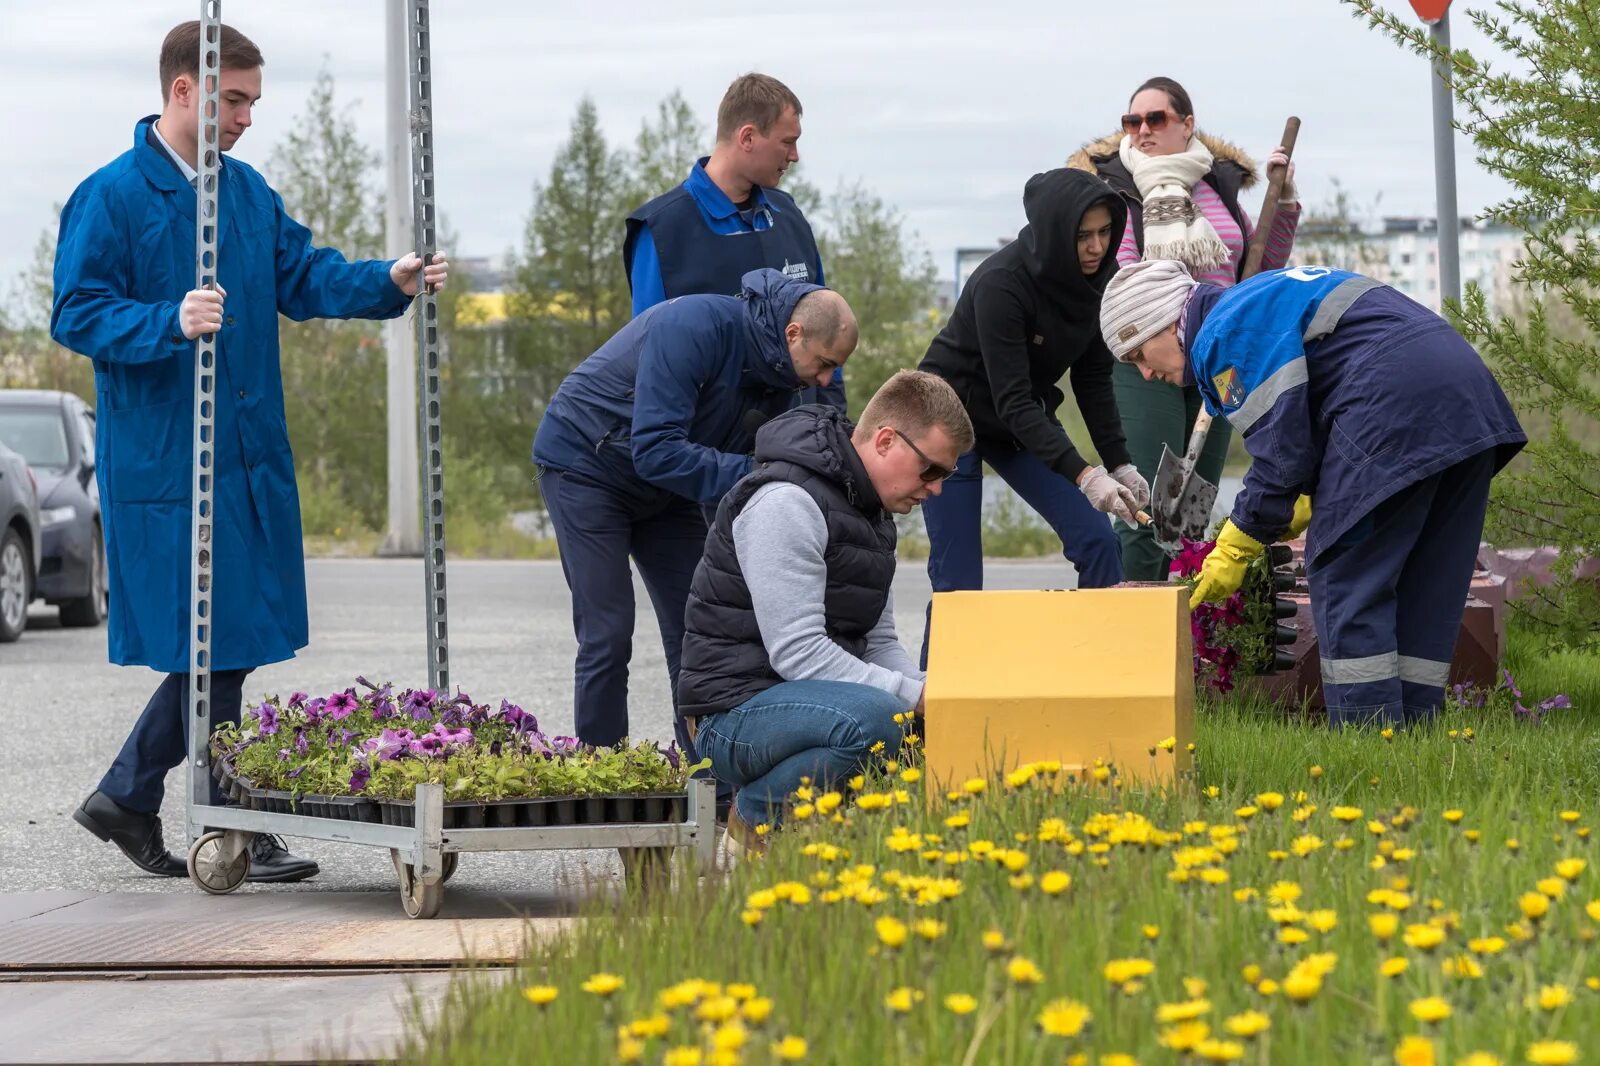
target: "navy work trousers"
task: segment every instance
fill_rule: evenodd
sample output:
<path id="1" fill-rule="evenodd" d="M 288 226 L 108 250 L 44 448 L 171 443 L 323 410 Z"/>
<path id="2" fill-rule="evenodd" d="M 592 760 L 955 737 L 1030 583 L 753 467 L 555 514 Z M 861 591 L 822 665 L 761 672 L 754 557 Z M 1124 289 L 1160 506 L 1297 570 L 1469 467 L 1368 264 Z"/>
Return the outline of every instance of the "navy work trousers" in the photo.
<path id="1" fill-rule="evenodd" d="M 1492 448 L 1405 488 L 1382 502 L 1306 567 L 1319 645 L 1325 696 L 1331 724 L 1401 725 L 1429 718 L 1441 707 L 1482 532 L 1495 460 Z"/>
<path id="2" fill-rule="evenodd" d="M 99 784 L 99 791 L 121 806 L 142 813 L 158 813 L 162 804 L 165 777 L 171 769 L 187 762 L 190 676 L 185 674 L 167 674 L 149 700 L 113 763 Z M 209 723 L 212 730 L 225 723 L 239 724 L 243 684 L 251 669 L 212 672 Z M 209 778 L 213 806 L 226 802 L 214 778 Z"/>
<path id="3" fill-rule="evenodd" d="M 577 736 L 583 743 L 608 747 L 629 736 L 628 674 L 635 617 L 635 598 L 629 559 L 637 565 L 659 623 L 675 706 L 687 600 L 693 572 L 703 553 L 707 529 L 699 504 L 661 489 L 613 486 L 574 472 L 543 468 L 539 484 L 559 543 L 562 569 L 572 597 L 572 615 L 578 650 L 575 667 L 574 717 Z M 688 754 L 694 750 L 676 714 L 672 715 L 679 745 Z"/>

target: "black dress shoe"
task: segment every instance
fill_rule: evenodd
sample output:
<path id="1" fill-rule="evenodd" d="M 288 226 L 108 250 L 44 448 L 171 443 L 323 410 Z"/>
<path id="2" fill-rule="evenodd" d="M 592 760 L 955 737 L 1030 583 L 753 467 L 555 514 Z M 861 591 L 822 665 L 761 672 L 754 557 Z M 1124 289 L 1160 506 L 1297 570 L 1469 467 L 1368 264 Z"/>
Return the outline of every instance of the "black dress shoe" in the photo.
<path id="1" fill-rule="evenodd" d="M 146 872 L 160 876 L 180 877 L 187 876 L 186 861 L 173 856 L 164 845 L 161 820 L 158 815 L 134 811 L 121 806 L 96 789 L 72 815 L 73 819 L 100 839 L 114 843 L 133 863 Z"/>
<path id="2" fill-rule="evenodd" d="M 319 872 L 319 867 L 314 861 L 294 856 L 288 851 L 280 838 L 272 834 L 257 833 L 250 844 L 250 866 L 246 881 L 275 883 L 292 882 L 311 877 Z"/>

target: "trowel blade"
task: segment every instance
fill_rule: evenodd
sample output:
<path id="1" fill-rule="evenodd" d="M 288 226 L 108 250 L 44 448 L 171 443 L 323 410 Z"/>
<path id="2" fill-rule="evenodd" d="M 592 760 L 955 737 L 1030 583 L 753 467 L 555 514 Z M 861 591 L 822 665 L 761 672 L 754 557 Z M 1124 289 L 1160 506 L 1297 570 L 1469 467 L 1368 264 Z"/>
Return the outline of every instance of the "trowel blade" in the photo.
<path id="1" fill-rule="evenodd" d="M 1209 527 L 1212 511 L 1218 491 L 1217 487 L 1195 473 L 1185 460 L 1165 446 L 1151 488 L 1151 525 L 1155 541 L 1167 552 L 1174 553 L 1181 549 L 1183 539 L 1203 540 Z"/>

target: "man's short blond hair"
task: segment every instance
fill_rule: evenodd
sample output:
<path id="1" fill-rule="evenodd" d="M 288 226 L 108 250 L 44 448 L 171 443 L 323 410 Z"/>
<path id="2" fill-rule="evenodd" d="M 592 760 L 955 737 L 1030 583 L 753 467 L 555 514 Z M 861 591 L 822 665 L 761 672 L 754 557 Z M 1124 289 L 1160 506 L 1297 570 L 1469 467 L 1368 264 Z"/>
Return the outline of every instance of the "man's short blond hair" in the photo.
<path id="1" fill-rule="evenodd" d="M 961 455 L 970 451 L 976 441 L 971 421 L 963 404 L 951 386 L 942 378 L 924 371 L 901 370 L 888 379 L 870 399 L 858 423 L 858 430 L 870 434 L 886 426 L 897 429 L 911 438 L 918 438 L 937 426 L 945 432 Z"/>

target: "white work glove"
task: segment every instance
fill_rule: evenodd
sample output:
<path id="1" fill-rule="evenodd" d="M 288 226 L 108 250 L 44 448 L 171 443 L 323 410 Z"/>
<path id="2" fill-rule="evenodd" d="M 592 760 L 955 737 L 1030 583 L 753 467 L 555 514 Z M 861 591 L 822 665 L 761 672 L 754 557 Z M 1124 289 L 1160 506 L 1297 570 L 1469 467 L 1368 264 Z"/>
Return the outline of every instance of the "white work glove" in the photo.
<path id="1" fill-rule="evenodd" d="M 1133 494 L 1135 506 L 1140 509 L 1148 508 L 1150 500 L 1150 492 L 1148 482 L 1131 463 L 1126 463 L 1111 471 L 1109 475 Z"/>
<path id="2" fill-rule="evenodd" d="M 409 253 L 393 263 L 390 270 L 391 281 L 408 296 L 415 296 L 418 290 L 417 277 L 419 270 L 430 290 L 436 292 L 446 286 L 449 265 L 442 254 L 436 254 L 424 271 L 420 255 Z"/>
<path id="3" fill-rule="evenodd" d="M 1080 476 L 1078 484 L 1088 501 L 1098 510 L 1120 519 L 1131 527 L 1138 524 L 1134 513 L 1137 507 L 1133 492 L 1108 474 L 1103 466 L 1096 466 L 1088 469 Z"/>
<path id="4" fill-rule="evenodd" d="M 215 289 L 198 289 L 189 291 L 184 297 L 179 308 L 180 331 L 187 340 L 194 340 L 202 335 L 218 332 L 223 324 L 223 304 L 227 293 L 218 285 Z"/>

